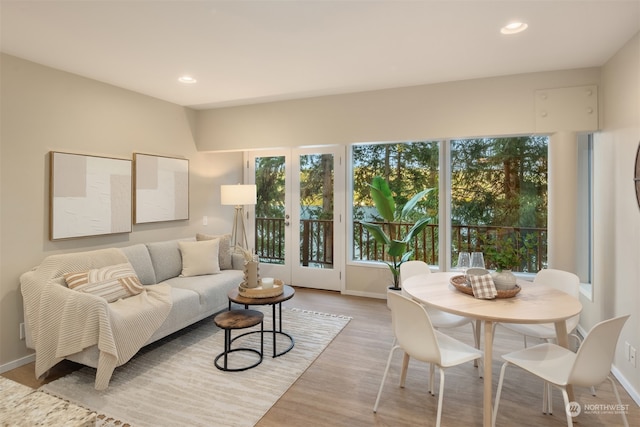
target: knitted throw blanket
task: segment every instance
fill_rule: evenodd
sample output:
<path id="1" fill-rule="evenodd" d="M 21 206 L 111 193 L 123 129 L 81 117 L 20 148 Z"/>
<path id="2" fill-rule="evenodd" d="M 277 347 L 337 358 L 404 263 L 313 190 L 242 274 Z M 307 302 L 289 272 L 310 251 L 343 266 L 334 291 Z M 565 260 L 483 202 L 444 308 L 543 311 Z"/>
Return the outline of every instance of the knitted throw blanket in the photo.
<path id="1" fill-rule="evenodd" d="M 67 288 L 63 277 L 64 273 L 79 272 L 129 262 L 123 252 L 116 248 L 78 253 L 54 255 L 48 257 L 35 269 L 22 275 L 20 279 L 25 311 L 25 318 L 30 330 L 36 352 L 36 377 L 40 378 L 53 366 L 68 356 L 94 345 L 98 345 L 99 355 L 95 385 L 96 390 L 107 389 L 114 368 L 128 362 L 161 325 L 169 314 L 172 304 L 169 285 L 163 284 L 145 286 L 145 291 L 137 295 L 111 303 L 100 297 Z"/>

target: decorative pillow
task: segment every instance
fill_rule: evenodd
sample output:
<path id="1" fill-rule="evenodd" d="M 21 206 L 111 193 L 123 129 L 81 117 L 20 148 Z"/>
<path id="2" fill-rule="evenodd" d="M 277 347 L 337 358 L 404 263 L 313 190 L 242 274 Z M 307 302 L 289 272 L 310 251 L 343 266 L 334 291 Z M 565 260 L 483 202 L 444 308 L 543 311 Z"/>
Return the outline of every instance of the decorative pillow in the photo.
<path id="1" fill-rule="evenodd" d="M 130 263 L 124 263 L 81 272 L 68 273 L 64 275 L 68 288 L 78 291 L 93 294 L 101 297 L 110 302 L 136 295 L 143 291 L 143 287 Z"/>
<path id="2" fill-rule="evenodd" d="M 493 280 L 490 274 L 486 274 L 482 275 L 474 275 L 468 276 L 471 286 L 473 290 L 474 297 L 481 299 L 493 299 L 496 297 L 497 293 Z"/>
<path id="3" fill-rule="evenodd" d="M 220 239 L 219 250 L 219 266 L 221 270 L 231 269 L 233 268 L 232 261 L 231 238 L 231 234 L 217 235 L 209 235 L 197 233 L 196 238 L 197 241 L 203 241 L 207 240 Z"/>
<path id="4" fill-rule="evenodd" d="M 181 276 L 186 277 L 211 274 L 220 273 L 220 270 L 218 258 L 220 239 L 214 239 L 212 240 L 189 242 L 179 242 L 179 248 L 182 255 L 182 271 Z"/>

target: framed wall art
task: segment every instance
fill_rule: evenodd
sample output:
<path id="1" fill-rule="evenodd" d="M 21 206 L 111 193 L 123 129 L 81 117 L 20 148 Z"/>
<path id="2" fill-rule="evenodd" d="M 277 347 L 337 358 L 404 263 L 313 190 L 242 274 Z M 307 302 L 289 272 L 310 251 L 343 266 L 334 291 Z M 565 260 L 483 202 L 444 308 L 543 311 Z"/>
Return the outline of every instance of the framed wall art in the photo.
<path id="1" fill-rule="evenodd" d="M 189 161 L 185 159 L 137 153 L 134 153 L 134 190 L 135 194 L 134 219 L 135 224 L 189 219 Z"/>
<path id="2" fill-rule="evenodd" d="M 50 239 L 54 240 L 132 232 L 132 171 L 131 160 L 50 151 Z"/>

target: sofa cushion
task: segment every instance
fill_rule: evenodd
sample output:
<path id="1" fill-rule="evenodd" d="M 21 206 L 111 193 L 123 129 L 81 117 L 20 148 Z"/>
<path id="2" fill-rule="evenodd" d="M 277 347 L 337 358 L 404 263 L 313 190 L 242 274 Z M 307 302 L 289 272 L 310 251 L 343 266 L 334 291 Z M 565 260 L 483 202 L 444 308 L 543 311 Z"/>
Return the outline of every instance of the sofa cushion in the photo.
<path id="1" fill-rule="evenodd" d="M 218 261 L 219 239 L 190 242 L 179 242 L 179 247 L 182 257 L 182 270 L 180 276 L 185 277 L 204 275 L 219 273 L 220 269 Z"/>
<path id="2" fill-rule="evenodd" d="M 203 241 L 207 240 L 220 239 L 219 250 L 219 257 L 218 255 L 220 270 L 233 269 L 232 261 L 231 234 L 217 235 L 210 235 L 198 233 L 197 232 L 196 237 L 196 241 Z"/>
<path id="3" fill-rule="evenodd" d="M 228 299 L 227 295 L 230 290 L 239 286 L 243 278 L 243 272 L 239 270 L 225 270 L 219 274 L 211 275 L 188 277 L 179 277 L 170 279 L 164 282 L 175 288 L 187 289 L 196 292 L 199 296 L 202 311 L 218 310 L 228 304 Z"/>
<path id="4" fill-rule="evenodd" d="M 69 288 L 81 292 L 89 293 L 103 298 L 110 302 L 114 302 L 120 299 L 136 295 L 142 292 L 143 288 L 131 264 L 129 262 L 96 269 L 92 269 L 84 272 L 78 272 L 68 273 L 64 275 L 65 280 Z"/>
<path id="5" fill-rule="evenodd" d="M 179 276 L 182 270 L 182 260 L 178 244 L 179 240 L 170 240 L 172 241 L 155 242 L 146 244 L 149 252 L 155 273 L 157 283 L 160 283 L 170 278 Z"/>
<path id="6" fill-rule="evenodd" d="M 156 283 L 156 277 L 150 255 L 146 245 L 141 244 L 134 245 L 122 248 L 122 250 L 125 254 L 133 267 L 140 281 L 144 285 L 151 285 Z"/>

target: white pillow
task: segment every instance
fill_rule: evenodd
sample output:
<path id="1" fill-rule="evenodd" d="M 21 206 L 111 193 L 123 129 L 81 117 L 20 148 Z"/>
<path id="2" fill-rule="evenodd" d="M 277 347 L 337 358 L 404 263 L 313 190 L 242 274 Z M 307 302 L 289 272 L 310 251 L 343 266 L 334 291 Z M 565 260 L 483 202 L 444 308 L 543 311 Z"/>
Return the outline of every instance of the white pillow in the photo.
<path id="1" fill-rule="evenodd" d="M 211 240 L 190 242 L 179 242 L 179 246 L 182 256 L 182 271 L 181 276 L 186 277 L 211 274 L 220 273 L 218 257 L 220 239 L 215 239 Z"/>

